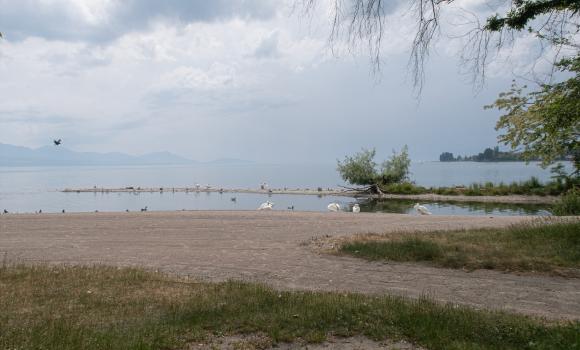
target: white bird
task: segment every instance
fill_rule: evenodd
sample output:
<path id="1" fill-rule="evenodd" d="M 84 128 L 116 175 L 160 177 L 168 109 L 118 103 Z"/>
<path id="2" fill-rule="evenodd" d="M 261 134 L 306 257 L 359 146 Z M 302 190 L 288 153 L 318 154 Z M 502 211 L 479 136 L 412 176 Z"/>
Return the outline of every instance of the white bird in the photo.
<path id="1" fill-rule="evenodd" d="M 269 201 L 262 203 L 258 208 L 257 210 L 272 210 L 274 205 L 274 203 Z"/>
<path id="2" fill-rule="evenodd" d="M 329 211 L 336 212 L 340 211 L 341 208 L 339 204 L 337 203 L 330 203 L 327 207 Z"/>
<path id="3" fill-rule="evenodd" d="M 352 212 L 355 213 L 359 213 L 360 211 L 360 207 L 358 203 L 357 203 L 353 205 Z"/>
<path id="4" fill-rule="evenodd" d="M 418 203 L 416 203 L 413 208 L 420 214 L 423 215 L 432 215 L 432 214 L 425 206 L 421 205 Z"/>

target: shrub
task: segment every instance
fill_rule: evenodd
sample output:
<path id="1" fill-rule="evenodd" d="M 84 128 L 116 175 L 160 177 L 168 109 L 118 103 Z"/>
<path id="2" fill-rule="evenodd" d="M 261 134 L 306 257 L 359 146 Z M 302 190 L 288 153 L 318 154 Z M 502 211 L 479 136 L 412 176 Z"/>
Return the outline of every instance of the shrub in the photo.
<path id="1" fill-rule="evenodd" d="M 554 215 L 561 215 L 559 216 L 568 215 L 580 215 L 580 188 L 573 188 L 563 195 L 560 199 L 554 206 L 552 211 Z"/>

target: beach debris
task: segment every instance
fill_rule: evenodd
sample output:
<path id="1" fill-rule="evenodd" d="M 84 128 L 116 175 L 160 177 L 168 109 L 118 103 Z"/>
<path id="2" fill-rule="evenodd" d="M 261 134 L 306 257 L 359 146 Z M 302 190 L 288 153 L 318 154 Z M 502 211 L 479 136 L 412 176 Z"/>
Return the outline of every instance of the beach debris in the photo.
<path id="1" fill-rule="evenodd" d="M 334 203 L 330 203 L 327 207 L 329 211 L 333 212 L 337 212 L 341 210 L 340 204 L 332 202 Z"/>
<path id="2" fill-rule="evenodd" d="M 259 206 L 257 210 L 272 210 L 274 205 L 274 203 L 269 201 L 266 201 Z"/>
<path id="3" fill-rule="evenodd" d="M 146 212 L 148 209 L 148 207 L 146 206 L 143 208 L 141 208 L 141 212 Z"/>
<path id="4" fill-rule="evenodd" d="M 360 207 L 358 203 L 356 203 L 353 205 L 352 212 L 355 213 L 360 213 Z"/>
<path id="5" fill-rule="evenodd" d="M 416 203 L 413 208 L 421 215 L 432 215 L 432 214 L 425 206 L 421 205 L 418 203 Z"/>

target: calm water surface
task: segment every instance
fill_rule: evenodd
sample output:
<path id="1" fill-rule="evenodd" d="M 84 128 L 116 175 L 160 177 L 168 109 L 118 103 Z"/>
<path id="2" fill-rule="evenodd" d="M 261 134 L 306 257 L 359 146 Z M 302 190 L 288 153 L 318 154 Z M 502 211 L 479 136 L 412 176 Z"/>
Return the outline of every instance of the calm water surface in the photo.
<path id="1" fill-rule="evenodd" d="M 274 195 L 270 197 L 260 194 L 174 193 L 167 191 L 160 193 L 63 193 L 59 191 L 65 188 L 92 187 L 122 187 L 131 186 L 171 188 L 189 186 L 193 187 L 196 183 L 227 188 L 258 188 L 263 181 L 273 188 L 302 188 L 333 187 L 344 184 L 336 172 L 334 164 L 312 165 L 259 165 L 255 164 L 223 165 L 199 164 L 184 166 L 128 166 L 94 167 L 86 166 L 64 167 L 0 167 L 0 210 L 5 208 L 11 212 L 59 212 L 64 209 L 68 212 L 111 211 L 138 210 L 146 205 L 151 210 L 254 210 L 265 200 L 274 201 L 276 210 L 285 210 L 292 205 L 296 210 L 325 211 L 328 203 L 337 201 L 347 210 L 356 202 L 354 198 L 327 196 Z M 451 163 L 425 162 L 412 164 L 412 179 L 418 184 L 425 186 L 445 186 L 490 181 L 498 183 L 525 180 L 534 175 L 544 181 L 549 180 L 550 173 L 534 164 L 514 163 Z M 434 214 L 467 215 L 504 215 L 549 214 L 546 206 L 449 203 L 426 203 Z M 412 213 L 413 202 L 401 200 L 378 201 L 360 201 L 362 211 L 381 212 Z"/>

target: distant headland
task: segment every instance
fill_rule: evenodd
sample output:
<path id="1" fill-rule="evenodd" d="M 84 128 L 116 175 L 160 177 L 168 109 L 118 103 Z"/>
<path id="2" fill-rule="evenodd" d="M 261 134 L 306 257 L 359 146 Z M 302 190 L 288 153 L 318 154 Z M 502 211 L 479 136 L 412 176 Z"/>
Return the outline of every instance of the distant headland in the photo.
<path id="1" fill-rule="evenodd" d="M 484 151 L 474 155 L 469 156 L 465 155 L 463 156 L 459 155 L 455 157 L 453 153 L 449 152 L 443 152 L 439 157 L 439 161 L 442 162 L 470 161 L 475 162 L 503 162 L 526 161 L 536 161 L 539 159 L 526 159 L 521 153 L 517 152 L 504 151 L 500 151 L 498 146 L 492 148 L 486 148 Z M 566 160 L 566 158 L 562 158 L 561 160 Z"/>

